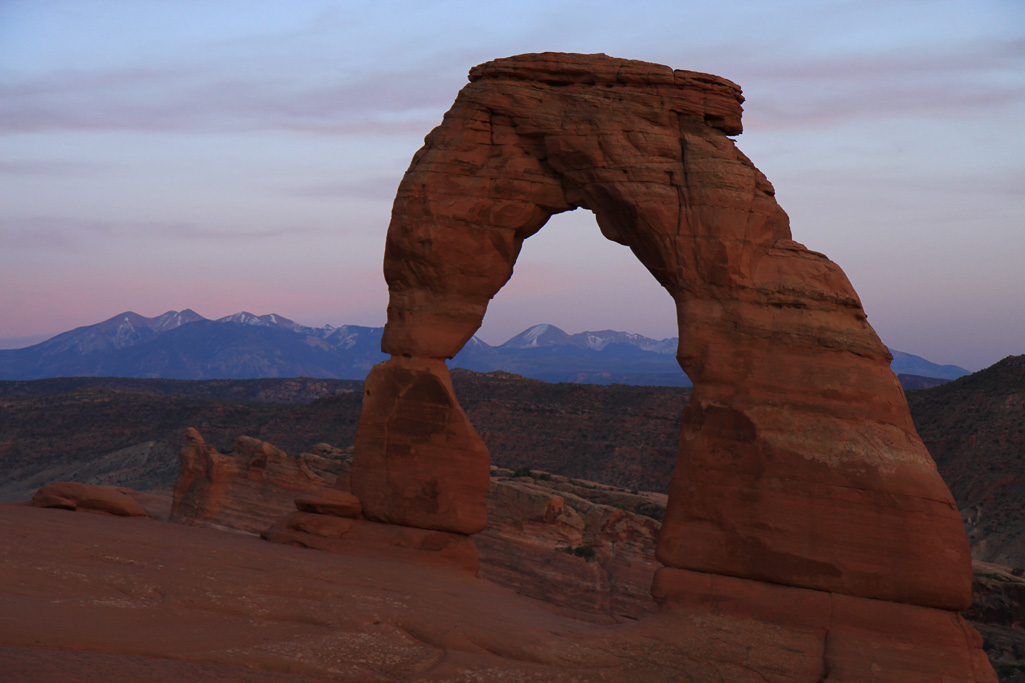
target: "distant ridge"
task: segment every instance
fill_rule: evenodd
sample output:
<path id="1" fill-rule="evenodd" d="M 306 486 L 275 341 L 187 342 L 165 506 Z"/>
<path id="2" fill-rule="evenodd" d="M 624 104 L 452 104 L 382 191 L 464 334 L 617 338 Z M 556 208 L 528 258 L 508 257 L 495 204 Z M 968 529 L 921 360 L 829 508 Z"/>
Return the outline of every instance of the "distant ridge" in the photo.
<path id="1" fill-rule="evenodd" d="M 381 328 L 352 326 L 315 328 L 300 325 L 283 316 L 272 314 L 260 316 L 244 311 L 213 322 L 188 308 L 150 318 L 128 311 L 94 325 L 77 328 L 27 348 L 0 351 L 0 379 L 34 379 L 55 377 L 94 376 L 185 379 L 288 377 L 301 376 L 361 380 L 373 365 L 385 357 L 380 351 Z"/>
<path id="2" fill-rule="evenodd" d="M 211 321 L 189 308 L 148 318 L 128 310 L 94 325 L 80 327 L 22 349 L 0 350 L 0 380 L 23 380 L 62 377 L 124 377 L 181 379 L 240 379 L 299 376 L 342 379 L 363 379 L 373 365 L 388 357 L 379 350 L 383 328 L 350 325 L 309 327 L 275 313 L 260 315 L 243 311 Z M 679 386 L 692 385 L 675 360 L 678 338 L 653 339 L 639 334 L 613 330 L 587 331 L 571 335 L 554 325 L 545 323 L 530 327 L 495 347 L 474 336 L 448 364 L 480 372 L 504 371 L 550 382 Z M 938 365 L 913 355 L 894 350 L 893 372 L 905 373 L 909 388 L 928 386 L 967 374 L 963 367 Z"/>
<path id="3" fill-rule="evenodd" d="M 970 370 L 954 365 L 940 365 L 931 362 L 919 356 L 896 350 L 890 349 L 893 359 L 891 367 L 895 373 L 911 375 L 928 378 L 938 378 L 952 380 L 970 374 Z"/>

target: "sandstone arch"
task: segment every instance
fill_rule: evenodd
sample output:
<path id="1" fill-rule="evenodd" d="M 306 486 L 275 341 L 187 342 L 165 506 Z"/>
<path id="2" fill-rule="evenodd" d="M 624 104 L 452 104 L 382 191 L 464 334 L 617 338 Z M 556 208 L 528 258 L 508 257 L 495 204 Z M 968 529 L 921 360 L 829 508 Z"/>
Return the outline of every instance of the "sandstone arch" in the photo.
<path id="1" fill-rule="evenodd" d="M 970 555 L 958 512 L 911 422 L 902 390 L 888 366 L 890 356 L 866 320 L 859 299 L 841 270 L 827 258 L 792 240 L 787 216 L 774 200 L 772 186 L 728 137 L 741 133 L 741 90 L 719 77 L 601 55 L 543 54 L 495 60 L 476 67 L 440 126 L 430 133 L 398 187 L 383 264 L 391 295 L 382 349 L 393 357 L 369 373 L 351 484 L 370 520 L 469 534 L 484 528 L 488 470 L 488 452 L 457 404 L 445 364 L 478 329 L 490 299 L 510 277 L 523 240 L 537 232 L 551 215 L 578 207 L 592 210 L 605 237 L 627 245 L 676 301 L 680 334 L 679 362 L 696 385 L 683 419 L 679 454 L 657 555 L 665 566 L 653 590 L 665 599 L 695 571 L 954 610 L 970 604 Z"/>

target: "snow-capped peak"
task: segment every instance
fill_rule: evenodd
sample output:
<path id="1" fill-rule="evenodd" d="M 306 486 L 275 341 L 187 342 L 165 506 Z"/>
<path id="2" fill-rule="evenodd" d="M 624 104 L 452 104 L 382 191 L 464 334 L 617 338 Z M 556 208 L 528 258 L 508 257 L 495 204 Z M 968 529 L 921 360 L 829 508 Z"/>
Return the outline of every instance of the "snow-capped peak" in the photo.
<path id="1" fill-rule="evenodd" d="M 477 336 L 475 334 L 471 339 L 467 341 L 463 348 L 466 349 L 481 349 L 490 348 L 490 345 L 485 342 Z"/>
<path id="2" fill-rule="evenodd" d="M 553 326 L 549 324 L 538 324 L 530 328 L 523 333 L 523 337 L 529 346 L 537 346 L 537 339 L 542 336 L 545 332 L 549 331 Z"/>
<path id="3" fill-rule="evenodd" d="M 243 311 L 238 313 L 218 319 L 217 322 L 233 323 L 246 325 L 266 327 L 274 327 L 283 329 L 302 334 L 312 334 L 317 332 L 317 329 L 301 325 L 278 314 L 269 314 L 258 316 L 247 311 Z"/>
<path id="4" fill-rule="evenodd" d="M 553 325 L 544 323 L 535 325 L 525 330 L 503 344 L 507 348 L 531 348 L 566 343 L 569 337 L 563 330 Z"/>
<path id="5" fill-rule="evenodd" d="M 190 309 L 185 309 L 179 312 L 171 310 L 157 317 L 150 320 L 150 326 L 153 331 L 158 332 L 168 331 L 189 323 L 204 320 L 206 319 Z"/>
<path id="6" fill-rule="evenodd" d="M 233 323 L 258 326 L 268 324 L 259 317 L 246 311 L 242 311 L 237 313 L 217 319 L 217 322 Z"/>

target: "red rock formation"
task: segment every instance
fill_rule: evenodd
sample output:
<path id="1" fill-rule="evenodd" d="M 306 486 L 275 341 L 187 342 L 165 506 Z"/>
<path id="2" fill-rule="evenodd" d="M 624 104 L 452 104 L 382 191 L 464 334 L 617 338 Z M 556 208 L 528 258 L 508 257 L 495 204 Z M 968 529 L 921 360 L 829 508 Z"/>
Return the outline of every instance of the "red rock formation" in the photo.
<path id="1" fill-rule="evenodd" d="M 822 600 L 839 610 L 838 627 L 824 626 L 830 648 L 816 651 L 841 679 L 871 674 L 858 654 L 891 631 L 864 629 L 873 618 L 911 630 L 901 647 L 915 648 L 937 636 L 928 671 L 972 678 L 981 649 L 953 612 L 971 604 L 971 557 L 956 506 L 912 424 L 902 388 L 889 368 L 890 354 L 868 323 L 857 295 L 839 266 L 792 240 L 787 216 L 775 201 L 773 187 L 727 136 L 741 133 L 740 88 L 718 77 L 600 55 L 544 54 L 502 58 L 476 67 L 440 126 L 429 134 L 398 187 L 383 262 L 391 299 L 381 348 L 393 357 L 370 372 L 357 439 L 352 485 L 370 518 L 413 526 L 471 533 L 484 526 L 483 471 L 488 458 L 451 392 L 443 360 L 454 356 L 479 327 L 489 301 L 508 280 L 524 239 L 539 231 L 551 215 L 578 207 L 590 209 L 605 237 L 628 246 L 676 302 L 680 341 L 678 362 L 696 385 L 682 423 L 679 451 L 657 553 L 668 577 L 739 577 L 784 600 L 766 584 L 794 587 L 801 600 Z M 924 660 L 895 653 L 880 669 L 903 680 Z M 691 601 L 686 590 L 667 589 L 656 584 L 656 594 L 666 603 Z"/>
<path id="2" fill-rule="evenodd" d="M 605 237 L 627 245 L 677 302 L 680 336 L 679 362 L 696 385 L 684 421 L 670 502 L 659 546 L 659 560 L 670 566 L 949 609 L 962 609 L 970 603 L 970 560 L 956 507 L 912 425 L 900 385 L 887 366 L 891 357 L 867 322 L 856 294 L 837 265 L 792 240 L 786 215 L 773 199 L 773 187 L 727 136 L 740 133 L 740 89 L 723 78 L 599 55 L 543 54 L 505 58 L 476 67 L 442 124 L 429 134 L 398 188 L 383 264 L 391 295 L 382 347 L 395 358 L 372 371 L 373 386 L 403 386 L 409 365 L 427 366 L 453 356 L 478 328 L 489 301 L 510 276 L 521 245 L 555 213 L 579 207 L 592 210 Z M 436 475 L 439 451 L 409 445 L 443 443 L 464 454 L 458 470 L 485 462 L 471 434 L 455 436 L 444 419 L 379 427 L 391 410 L 371 395 L 365 402 L 359 430 L 378 436 L 357 442 L 353 487 L 369 516 L 419 526 L 457 530 L 451 514 L 424 511 L 406 503 L 411 492 L 446 488 L 438 506 L 478 520 L 485 509 L 478 485 L 471 496 L 461 491 L 467 479 L 453 470 L 450 481 Z M 402 401 L 403 414 L 416 415 L 422 398 L 410 392 Z M 445 406 L 459 410 L 447 393 Z"/>
<path id="3" fill-rule="evenodd" d="M 129 489 L 118 487 L 91 485 L 72 482 L 56 482 L 41 487 L 32 498 L 32 506 L 99 512 L 120 516 L 135 517 L 145 517 L 148 513 L 132 495 Z"/>
<path id="4" fill-rule="evenodd" d="M 171 520 L 182 524 L 217 526 L 255 533 L 262 531 L 279 518 L 283 510 L 291 509 L 297 495 L 330 485 L 331 479 L 320 472 L 339 469 L 325 459 L 309 453 L 294 459 L 270 444 L 248 437 L 237 437 L 230 452 L 223 454 L 206 444 L 197 430 L 190 428 L 185 433 L 186 442 L 180 454 L 181 463 L 172 506 Z"/>

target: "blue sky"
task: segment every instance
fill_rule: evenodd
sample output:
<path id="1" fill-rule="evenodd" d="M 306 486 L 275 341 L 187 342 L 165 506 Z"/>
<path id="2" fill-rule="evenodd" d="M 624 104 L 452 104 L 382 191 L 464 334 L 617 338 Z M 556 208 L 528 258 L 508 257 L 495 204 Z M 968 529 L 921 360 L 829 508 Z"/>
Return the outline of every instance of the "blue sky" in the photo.
<path id="1" fill-rule="evenodd" d="M 745 130 L 737 144 L 773 182 L 797 240 L 828 255 L 848 273 L 883 341 L 896 348 L 975 370 L 1025 348 L 1025 132 L 1025 4 L 1017 0 L 845 0 L 753 2 L 396 2 L 32 1 L 6 0 L 0 4 L 0 339 L 50 335 L 130 310 L 149 316 L 188 307 L 213 318 L 244 310 L 281 314 L 306 324 L 383 324 L 387 296 L 380 265 L 393 191 L 425 134 L 440 121 L 473 65 L 498 57 L 534 51 L 600 52 L 723 75 L 745 88 Z M 580 211 L 557 217 L 526 244 L 512 281 L 494 300 L 480 335 L 495 344 L 536 322 L 551 322 L 571 332 L 612 327 L 664 338 L 677 334 L 671 300 L 624 248 L 602 239 L 590 215 Z"/>

